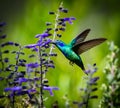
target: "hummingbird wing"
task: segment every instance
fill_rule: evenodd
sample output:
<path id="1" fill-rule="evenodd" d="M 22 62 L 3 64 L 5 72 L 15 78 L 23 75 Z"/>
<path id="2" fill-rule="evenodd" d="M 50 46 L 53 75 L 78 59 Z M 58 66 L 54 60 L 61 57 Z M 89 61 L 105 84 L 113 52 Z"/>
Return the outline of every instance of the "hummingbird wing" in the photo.
<path id="1" fill-rule="evenodd" d="M 97 38 L 99 39 L 95 39 L 83 42 L 76 45 L 72 47 L 73 51 L 75 51 L 78 55 L 96 46 L 102 43 L 107 39 L 105 38 Z"/>
<path id="2" fill-rule="evenodd" d="M 80 43 L 85 40 L 86 37 L 90 31 L 90 29 L 87 29 L 85 30 L 77 36 L 70 42 L 70 46 L 74 46 L 78 44 L 79 43 Z"/>

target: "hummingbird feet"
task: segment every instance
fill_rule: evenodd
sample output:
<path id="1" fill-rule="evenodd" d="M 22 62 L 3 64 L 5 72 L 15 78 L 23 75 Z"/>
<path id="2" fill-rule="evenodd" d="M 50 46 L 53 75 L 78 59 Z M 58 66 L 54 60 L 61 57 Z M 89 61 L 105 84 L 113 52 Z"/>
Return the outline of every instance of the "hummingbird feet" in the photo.
<path id="1" fill-rule="evenodd" d="M 69 64 L 73 66 L 74 62 L 70 61 Z"/>

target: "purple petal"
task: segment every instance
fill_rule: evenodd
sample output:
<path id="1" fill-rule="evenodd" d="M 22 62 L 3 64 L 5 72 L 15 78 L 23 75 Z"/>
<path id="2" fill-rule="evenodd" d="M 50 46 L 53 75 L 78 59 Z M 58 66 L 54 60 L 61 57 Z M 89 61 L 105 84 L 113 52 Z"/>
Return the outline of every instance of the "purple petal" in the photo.
<path id="1" fill-rule="evenodd" d="M 40 34 L 38 34 L 34 37 L 37 38 L 38 38 L 42 35 Z"/>
<path id="2" fill-rule="evenodd" d="M 33 68 L 37 68 L 39 65 L 37 62 L 36 63 L 32 63 L 26 64 L 26 67 L 30 68 L 28 67 Z"/>
<path id="3" fill-rule="evenodd" d="M 0 22 L 0 27 L 1 27 L 7 24 L 4 22 Z"/>
<path id="4" fill-rule="evenodd" d="M 18 84 L 22 84 L 23 82 L 27 82 L 29 80 L 26 78 L 19 78 L 18 82 L 20 83 Z"/>
<path id="5" fill-rule="evenodd" d="M 28 89 L 30 90 L 18 91 L 16 94 L 17 96 L 22 95 L 28 94 L 29 97 L 32 98 L 32 95 L 30 94 L 36 93 L 36 90 L 34 89 Z"/>
<path id="6" fill-rule="evenodd" d="M 52 41 L 53 40 L 49 39 L 45 41 L 42 46 L 45 46 L 52 42 Z"/>
<path id="7" fill-rule="evenodd" d="M 7 63 L 9 62 L 9 59 L 8 58 L 4 58 L 4 62 Z"/>
<path id="8" fill-rule="evenodd" d="M 48 55 L 52 56 L 57 56 L 57 54 L 55 53 L 52 53 Z"/>
<path id="9" fill-rule="evenodd" d="M 85 70 L 86 75 L 87 74 L 90 74 L 91 70 L 87 69 L 89 70 Z"/>
<path id="10" fill-rule="evenodd" d="M 29 88 L 28 93 L 35 93 L 37 91 L 34 89 L 30 89 Z"/>
<path id="11" fill-rule="evenodd" d="M 38 52 L 38 48 L 35 47 L 31 50 L 37 52 Z"/>
<path id="12" fill-rule="evenodd" d="M 6 35 L 2 35 L 1 37 L 0 35 L 0 39 L 5 39 L 6 37 Z"/>
<path id="13" fill-rule="evenodd" d="M 70 17 L 71 20 L 76 20 L 76 18 L 74 17 Z"/>
<path id="14" fill-rule="evenodd" d="M 95 77 L 90 80 L 90 84 L 92 84 L 96 83 L 96 82 L 99 78 L 100 77 Z"/>
<path id="15" fill-rule="evenodd" d="M 71 18 L 65 18 L 62 20 L 67 21 L 71 24 L 72 24 L 72 20 L 76 20 L 75 19 L 74 17 L 69 17 Z"/>
<path id="16" fill-rule="evenodd" d="M 12 42 L 7 42 L 6 45 L 14 45 L 14 43 Z"/>
<path id="17" fill-rule="evenodd" d="M 29 92 L 27 93 L 30 99 L 31 97 L 32 99 L 32 95 L 30 95 L 36 93 L 36 90 L 35 89 L 31 89 L 27 91 Z"/>
<path id="18" fill-rule="evenodd" d="M 48 33 L 44 33 L 42 34 L 38 34 L 34 37 L 38 38 L 40 37 L 44 38 L 50 36 Z"/>
<path id="19" fill-rule="evenodd" d="M 14 43 L 12 42 L 6 42 L 2 44 L 1 43 L 1 47 L 3 47 L 9 45 L 14 45 Z"/>
<path id="20" fill-rule="evenodd" d="M 32 48 L 36 47 L 36 44 L 29 44 L 31 45 L 26 45 L 25 48 Z"/>
<path id="21" fill-rule="evenodd" d="M 57 87 L 48 87 L 44 86 L 43 88 L 44 90 L 48 90 L 49 91 L 51 96 L 53 96 L 54 95 L 52 90 L 59 90 L 59 88 Z"/>
<path id="22" fill-rule="evenodd" d="M 2 77 L 0 77 L 0 81 L 1 81 L 5 78 Z"/>
<path id="23" fill-rule="evenodd" d="M 47 67 L 55 68 L 56 67 L 52 64 L 46 64 Z"/>
<path id="24" fill-rule="evenodd" d="M 39 78 L 37 78 L 37 77 L 32 80 L 37 81 L 41 79 Z"/>
<path id="25" fill-rule="evenodd" d="M 12 91 L 18 91 L 22 90 L 22 87 L 20 86 L 16 86 L 14 87 L 9 88 L 11 87 L 9 87 L 4 89 L 5 92 Z"/>
<path id="26" fill-rule="evenodd" d="M 42 38 L 40 38 L 37 43 L 38 44 L 42 44 Z"/>
<path id="27" fill-rule="evenodd" d="M 28 93 L 27 91 L 18 91 L 16 94 L 17 96 L 22 95 L 24 95 Z"/>
<path id="28" fill-rule="evenodd" d="M 27 66 L 26 64 L 27 70 L 26 69 L 28 76 L 29 76 L 32 71 L 33 73 L 33 69 L 31 67 L 27 67 Z"/>

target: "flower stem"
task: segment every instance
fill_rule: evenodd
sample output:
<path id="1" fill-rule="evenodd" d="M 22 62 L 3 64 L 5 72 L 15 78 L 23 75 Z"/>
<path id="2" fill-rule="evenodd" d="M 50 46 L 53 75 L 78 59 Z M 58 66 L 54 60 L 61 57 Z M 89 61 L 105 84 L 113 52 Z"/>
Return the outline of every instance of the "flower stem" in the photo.
<path id="1" fill-rule="evenodd" d="M 89 99 L 90 95 L 90 93 L 87 94 L 86 104 L 86 108 L 88 108 Z"/>
<path id="2" fill-rule="evenodd" d="M 20 53 L 22 49 L 20 45 L 19 47 L 19 50 L 16 55 L 16 59 L 15 70 L 14 71 L 15 73 L 14 72 L 15 78 L 17 76 L 16 73 L 17 74 L 19 62 Z M 16 95 L 13 95 L 12 104 L 13 104 L 13 108 L 14 108 L 15 96 Z M 15 94 L 15 92 L 12 93 Z"/>
<path id="3" fill-rule="evenodd" d="M 56 15 L 54 28 L 53 38 L 52 41 L 55 41 L 55 38 L 57 34 L 56 28 L 57 30 L 59 15 L 60 17 L 60 13 L 59 9 L 58 9 L 55 15 Z M 54 47 L 53 43 L 50 49 L 49 54 L 51 54 Z M 61 2 L 59 7 L 62 7 L 63 3 L 64 2 Z M 49 62 L 50 58 L 50 56 L 48 59 Z"/>
<path id="4" fill-rule="evenodd" d="M 19 50 L 16 56 L 16 60 L 15 71 L 13 72 L 17 72 L 18 68 L 17 68 L 19 64 L 19 59 L 21 50 L 22 50 L 21 46 L 19 46 Z"/>
<path id="5" fill-rule="evenodd" d="M 39 54 L 40 66 L 40 108 L 43 108 L 44 107 L 43 98 L 43 82 L 42 84 L 43 80 L 42 82 L 43 78 L 43 76 L 42 69 L 43 71 L 42 66 L 42 58 L 41 49 L 39 45 Z"/>
<path id="6" fill-rule="evenodd" d="M 0 49 L 0 58 L 2 67 L 2 71 L 4 71 L 4 64 L 2 54 L 1 47 Z"/>
<path id="7" fill-rule="evenodd" d="M 89 103 L 89 99 L 91 92 L 91 85 L 89 83 L 92 78 L 92 74 L 93 73 L 89 74 L 87 84 L 87 88 L 86 86 L 87 89 L 85 93 L 86 95 L 85 104 L 86 102 L 85 107 L 86 108 L 88 108 Z"/>

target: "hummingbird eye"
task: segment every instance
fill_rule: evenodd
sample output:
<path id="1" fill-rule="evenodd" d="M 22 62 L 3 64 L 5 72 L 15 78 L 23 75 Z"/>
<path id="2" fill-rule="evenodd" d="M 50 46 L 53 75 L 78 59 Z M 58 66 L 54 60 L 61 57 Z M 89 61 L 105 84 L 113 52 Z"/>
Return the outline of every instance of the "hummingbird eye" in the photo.
<path id="1" fill-rule="evenodd" d="M 56 40 L 56 42 L 59 42 L 59 40 Z"/>

